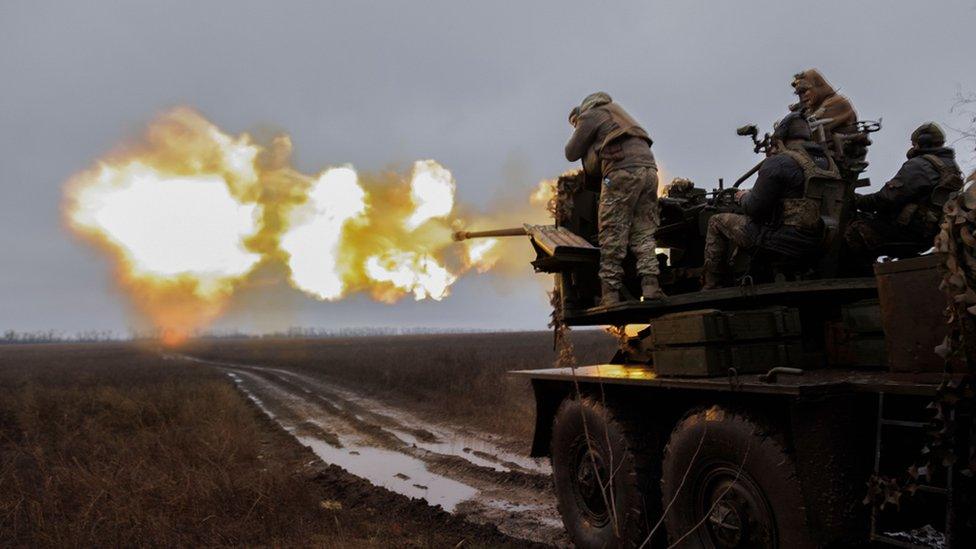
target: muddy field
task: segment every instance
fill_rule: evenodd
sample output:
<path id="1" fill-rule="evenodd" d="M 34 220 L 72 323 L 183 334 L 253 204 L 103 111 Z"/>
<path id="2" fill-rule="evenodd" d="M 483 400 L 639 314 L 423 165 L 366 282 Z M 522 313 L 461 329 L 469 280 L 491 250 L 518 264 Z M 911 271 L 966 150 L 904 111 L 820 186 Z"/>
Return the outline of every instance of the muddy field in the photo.
<path id="1" fill-rule="evenodd" d="M 531 394 L 526 382 L 504 375 L 506 370 L 549 366 L 552 360 L 551 333 L 385 337 L 302 340 L 200 341 L 178 351 L 131 345 L 0 346 L 0 486 L 0 545 L 258 544 L 343 546 L 418 546 L 562 544 L 566 541 L 551 498 L 548 463 L 525 457 L 533 419 Z M 577 342 L 584 359 L 606 359 L 614 341 L 601 333 L 579 333 Z"/>
<path id="2" fill-rule="evenodd" d="M 520 451 L 531 435 L 534 418 L 534 405 L 529 384 L 524 380 L 508 375 L 508 371 L 550 367 L 555 359 L 551 332 L 516 332 L 512 333 L 389 336 L 340 338 L 257 340 L 211 340 L 194 342 L 180 352 L 201 359 L 288 369 L 352 388 L 359 392 L 416 412 L 426 417 L 505 436 L 521 442 Z M 600 329 L 571 332 L 579 363 L 606 362 L 617 348 L 615 340 Z"/>

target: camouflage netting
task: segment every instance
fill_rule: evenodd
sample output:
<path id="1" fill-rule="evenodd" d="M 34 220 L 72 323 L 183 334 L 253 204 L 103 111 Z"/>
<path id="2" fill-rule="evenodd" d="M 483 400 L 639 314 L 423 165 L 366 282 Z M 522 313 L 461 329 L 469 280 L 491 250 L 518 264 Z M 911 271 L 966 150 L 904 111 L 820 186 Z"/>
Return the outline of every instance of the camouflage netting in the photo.
<path id="1" fill-rule="evenodd" d="M 923 449 L 926 471 L 910 469 L 908 474 L 915 479 L 933 467 L 953 465 L 959 469 L 966 484 L 972 483 L 976 465 L 976 433 L 974 429 L 973 414 L 976 407 L 976 308 L 976 170 L 967 179 L 968 185 L 945 204 L 940 233 L 935 240 L 936 251 L 945 254 L 942 288 L 947 298 L 946 316 L 951 329 L 944 343 L 936 349 L 946 360 L 946 373 L 964 373 L 961 379 L 954 382 L 947 376 L 930 407 L 934 412 L 929 444 Z M 958 503 L 963 515 L 956 518 L 970 528 L 976 527 L 976 506 L 971 499 L 972 487 L 956 486 L 962 495 Z M 960 439 L 968 442 L 968 447 L 958 444 Z"/>
<path id="2" fill-rule="evenodd" d="M 575 356 L 575 350 L 572 342 L 569 337 L 570 328 L 564 323 L 561 292 L 558 280 L 550 296 L 550 303 L 552 307 L 552 311 L 550 318 L 549 327 L 554 330 L 554 348 L 557 352 L 556 363 L 556 367 L 563 368 L 571 368 L 575 370 L 577 364 Z"/>
<path id="3" fill-rule="evenodd" d="M 874 476 L 869 482 L 865 503 L 882 508 L 888 505 L 898 506 L 904 494 L 913 495 L 919 484 L 928 483 L 936 472 L 951 466 L 957 468 L 966 482 L 971 482 L 976 470 L 976 434 L 972 418 L 976 402 L 976 290 L 976 184 L 972 184 L 946 202 L 940 233 L 935 240 L 935 251 L 944 255 L 941 289 L 946 295 L 946 318 L 950 328 L 949 334 L 935 351 L 946 360 L 946 376 L 929 407 L 932 414 L 928 430 L 928 440 L 918 460 L 907 471 L 903 479 Z M 966 516 L 956 517 L 971 527 L 976 523 L 973 501 L 961 501 L 960 506 Z M 969 441 L 968 448 L 958 445 L 959 440 Z M 976 178 L 975 172 L 966 180 L 972 183 Z M 947 374 L 964 374 L 960 377 L 951 377 Z"/>
<path id="4" fill-rule="evenodd" d="M 556 180 L 556 192 L 546 207 L 555 220 L 557 225 L 562 225 L 569 221 L 572 211 L 573 198 L 576 193 L 583 189 L 585 182 L 585 174 L 581 169 L 564 173 Z"/>
<path id="5" fill-rule="evenodd" d="M 947 359 L 947 370 L 957 373 L 972 373 L 976 362 L 976 185 L 971 185 L 946 202 L 940 234 L 935 238 L 935 250 L 945 255 L 943 279 L 940 289 L 947 295 L 947 321 L 952 327 L 951 332 L 942 346 L 937 349 L 940 355 Z"/>
<path id="6" fill-rule="evenodd" d="M 676 177 L 670 183 L 665 186 L 663 194 L 664 196 L 673 197 L 679 197 L 694 189 L 694 182 L 686 178 Z"/>

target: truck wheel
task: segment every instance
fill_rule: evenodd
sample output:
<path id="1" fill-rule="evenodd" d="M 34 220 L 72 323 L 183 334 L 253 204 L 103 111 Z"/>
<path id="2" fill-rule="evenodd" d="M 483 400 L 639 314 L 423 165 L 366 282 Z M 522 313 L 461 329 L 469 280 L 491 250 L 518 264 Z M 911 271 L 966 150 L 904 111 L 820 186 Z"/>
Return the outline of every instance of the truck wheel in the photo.
<path id="1" fill-rule="evenodd" d="M 718 549 L 734 548 L 781 549 L 816 547 L 807 534 L 804 503 L 793 460 L 771 432 L 746 417 L 716 406 L 689 414 L 676 426 L 665 449 L 662 470 L 662 504 L 667 511 L 664 520 L 670 543 L 678 547 Z"/>
<path id="2" fill-rule="evenodd" d="M 657 503 L 659 499 L 659 471 L 653 466 L 660 462 L 653 459 L 656 439 L 633 422 L 617 416 L 599 402 L 587 398 L 580 400 L 565 400 L 556 412 L 551 441 L 551 453 L 557 505 L 565 527 L 575 545 L 582 548 L 639 547 L 645 540 L 649 522 L 654 523 L 659 516 Z M 658 547 L 652 543 L 647 547 Z"/>

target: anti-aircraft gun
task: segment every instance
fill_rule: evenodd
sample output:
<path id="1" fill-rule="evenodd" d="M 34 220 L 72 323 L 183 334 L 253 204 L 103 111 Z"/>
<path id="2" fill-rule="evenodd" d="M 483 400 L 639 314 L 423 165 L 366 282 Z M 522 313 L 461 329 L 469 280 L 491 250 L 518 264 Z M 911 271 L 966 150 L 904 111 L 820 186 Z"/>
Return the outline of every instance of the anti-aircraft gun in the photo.
<path id="1" fill-rule="evenodd" d="M 938 254 L 875 264 L 873 276 L 849 276 L 832 253 L 852 212 L 853 192 L 867 163 L 857 149 L 876 126 L 863 123 L 860 135 L 842 139 L 831 153 L 842 167 L 844 181 L 830 188 L 807 189 L 819 202 L 827 233 L 823 261 L 802 265 L 759 254 L 739 254 L 737 286 L 701 292 L 700 279 L 705 232 L 710 215 L 735 209 L 734 192 L 758 167 L 730 185 L 707 191 L 686 180 L 671 182 L 660 198 L 661 222 L 657 235 L 666 299 L 644 302 L 634 299 L 610 306 L 599 306 L 597 227 L 598 192 L 580 173 L 560 176 L 551 208 L 555 223 L 494 231 L 456 233 L 457 239 L 527 235 L 536 252 L 535 271 L 554 274 L 560 318 L 570 326 L 614 325 L 629 336 L 606 364 L 514 372 L 532 381 L 537 419 L 530 455 L 551 457 L 558 506 L 572 541 L 580 547 L 639 546 L 652 531 L 647 547 L 663 547 L 682 542 L 693 548 L 807 548 L 831 546 L 976 547 L 973 479 L 966 475 L 973 421 L 971 385 L 934 350 L 948 336 Z M 625 284 L 632 295 L 640 295 L 632 257 L 627 259 Z M 756 153 L 766 151 L 769 141 L 748 125 L 738 133 L 752 137 Z"/>
<path id="2" fill-rule="evenodd" d="M 563 303 L 563 312 L 569 323 L 614 323 L 599 312 L 599 281 L 597 276 L 599 255 L 597 214 L 600 185 L 594 185 L 583 172 L 572 172 L 557 179 L 555 196 L 550 206 L 555 222 L 553 226 L 534 226 L 505 231 L 502 236 L 529 235 L 538 257 L 532 263 L 537 271 L 555 274 Z M 834 133 L 834 146 L 827 149 L 841 169 L 844 179 L 839 183 L 820 184 L 807 189 L 807 196 L 821 204 L 821 217 L 825 227 L 824 251 L 816 263 L 795 262 L 766 253 L 740 253 L 735 256 L 736 280 L 753 285 L 758 283 L 834 279 L 848 275 L 839 263 L 843 232 L 854 213 L 854 188 L 868 185 L 868 180 L 858 179 L 866 166 L 863 149 L 855 156 L 845 155 L 844 150 L 853 150 L 847 143 L 869 143 L 867 135 L 881 127 L 876 123 L 859 123 L 858 132 L 842 139 Z M 717 189 L 706 191 L 687 179 L 674 180 L 659 198 L 660 224 L 656 234 L 661 270 L 660 281 L 666 293 L 675 297 L 698 292 L 701 288 L 703 253 L 709 217 L 717 213 L 738 211 L 734 193 L 763 165 L 762 160 L 727 187 L 720 178 Z M 757 126 L 749 125 L 737 129 L 738 135 L 752 138 L 754 152 L 766 156 L 770 148 L 770 134 L 765 134 L 760 140 Z M 639 279 L 636 275 L 634 257 L 625 258 L 625 291 L 634 296 L 640 295 Z M 493 233 L 458 233 L 454 237 L 501 236 Z M 621 310 L 633 308 L 634 300 L 619 306 Z"/>

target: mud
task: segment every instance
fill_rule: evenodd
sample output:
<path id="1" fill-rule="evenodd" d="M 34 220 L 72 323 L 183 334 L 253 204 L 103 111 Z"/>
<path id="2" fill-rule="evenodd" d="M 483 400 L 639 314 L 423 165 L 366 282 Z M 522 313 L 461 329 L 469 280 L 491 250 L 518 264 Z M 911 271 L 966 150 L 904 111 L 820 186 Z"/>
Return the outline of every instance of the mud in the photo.
<path id="1" fill-rule="evenodd" d="M 364 397 L 348 387 L 340 387 L 325 380 L 279 368 L 202 360 L 186 356 L 174 357 L 219 367 L 235 382 L 236 386 L 270 418 L 327 464 L 339 467 L 377 487 L 411 498 L 422 499 L 429 505 L 476 524 L 491 525 L 507 535 L 546 544 L 569 545 L 553 501 L 548 463 L 504 450 L 505 441 L 483 433 L 471 432 L 451 425 L 426 422 L 407 411 Z"/>

